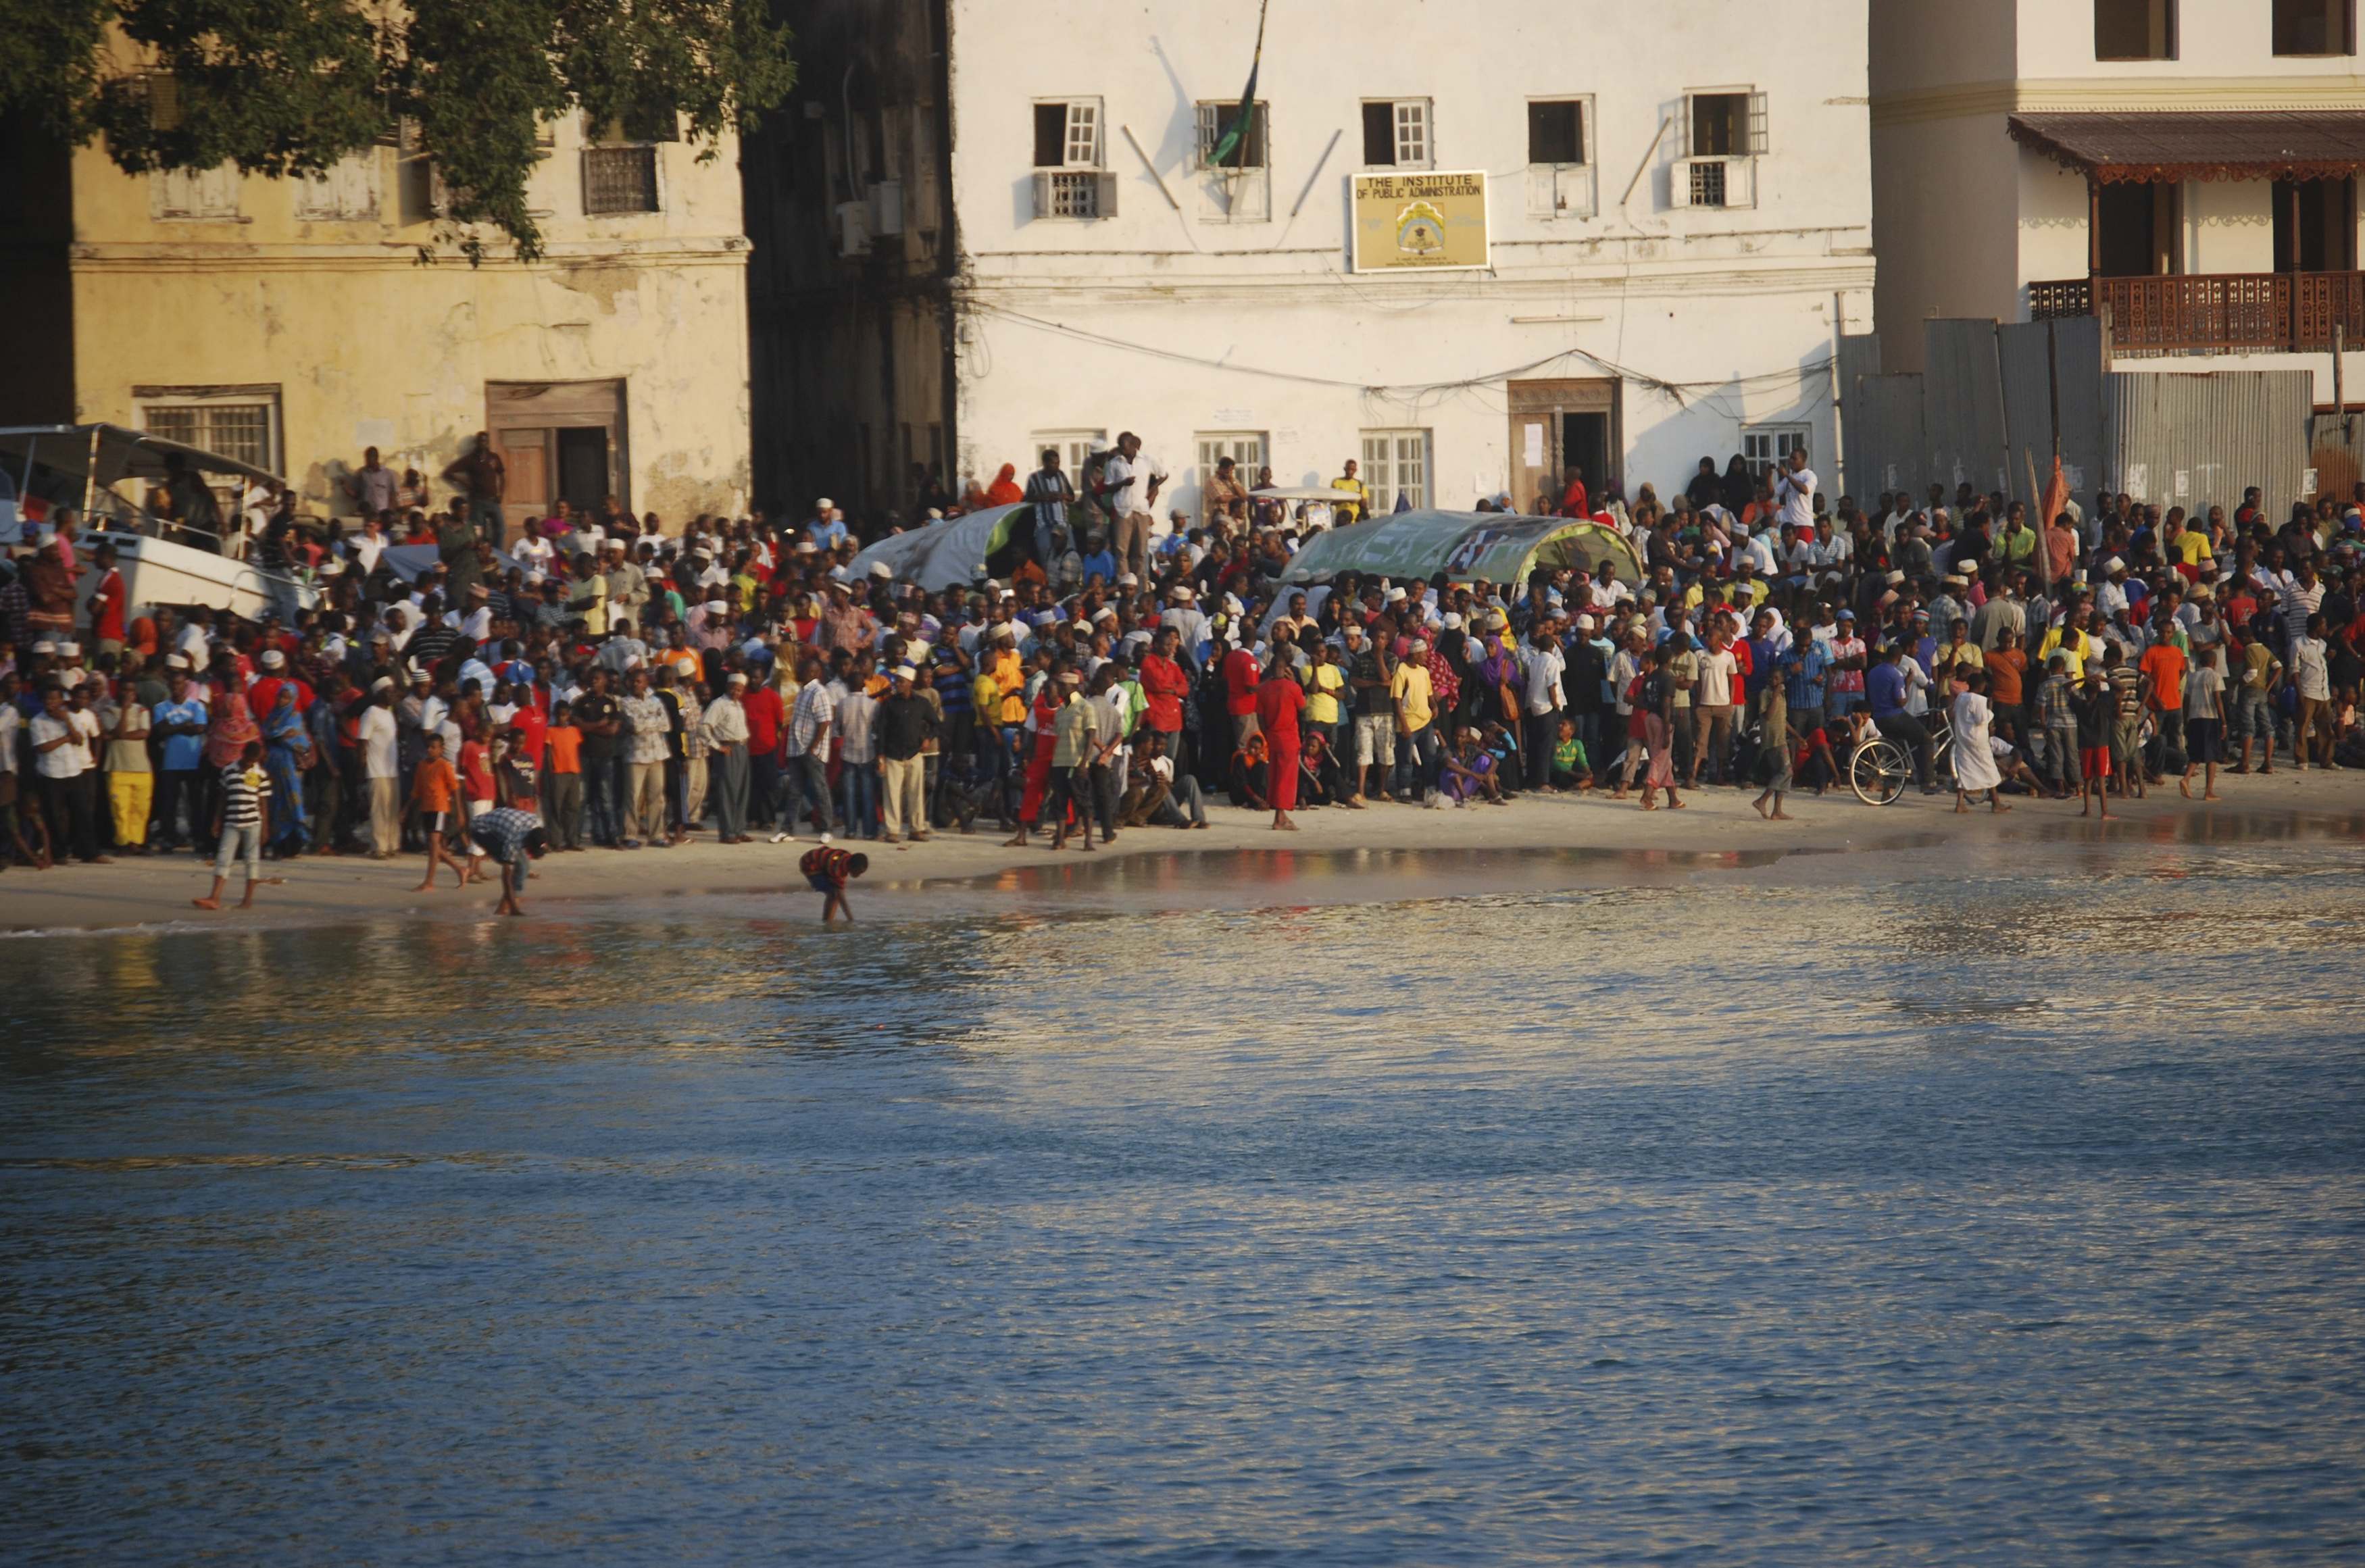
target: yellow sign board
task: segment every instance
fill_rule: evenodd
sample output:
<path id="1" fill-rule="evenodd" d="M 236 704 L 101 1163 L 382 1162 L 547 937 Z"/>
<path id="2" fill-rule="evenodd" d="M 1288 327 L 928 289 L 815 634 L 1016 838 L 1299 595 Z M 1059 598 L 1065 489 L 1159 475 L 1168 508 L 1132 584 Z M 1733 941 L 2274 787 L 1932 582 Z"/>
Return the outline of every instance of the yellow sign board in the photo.
<path id="1" fill-rule="evenodd" d="M 1351 176 L 1352 272 L 1371 273 L 1483 269 L 1489 264 L 1486 175 L 1483 171 L 1356 174 Z"/>

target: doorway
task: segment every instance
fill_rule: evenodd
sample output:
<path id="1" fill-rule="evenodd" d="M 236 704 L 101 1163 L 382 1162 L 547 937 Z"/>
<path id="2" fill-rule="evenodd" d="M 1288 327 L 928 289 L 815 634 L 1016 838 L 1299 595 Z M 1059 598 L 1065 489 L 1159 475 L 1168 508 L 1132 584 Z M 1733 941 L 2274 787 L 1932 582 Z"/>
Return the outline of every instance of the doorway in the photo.
<path id="1" fill-rule="evenodd" d="M 510 525 L 542 515 L 561 499 L 578 509 L 594 509 L 611 495 L 627 510 L 632 506 L 626 446 L 625 385 L 622 380 L 577 382 L 486 384 L 488 425 L 508 469 L 503 509 Z"/>
<path id="2" fill-rule="evenodd" d="M 558 484 L 557 496 L 577 509 L 595 509 L 610 493 L 608 441 L 607 431 L 599 427 L 563 428 L 556 431 Z"/>
<path id="3" fill-rule="evenodd" d="M 2180 229 L 2181 186 L 2166 184 L 2112 183 L 2100 186 L 2092 215 L 2098 228 L 2094 252 L 2099 274 L 2111 277 L 2164 275 L 2182 271 Z"/>
<path id="4" fill-rule="evenodd" d="M 1523 512 L 1535 510 L 1541 497 L 1546 506 L 1556 506 L 1564 494 L 1570 467 L 1581 469 L 1589 496 L 1599 497 L 1608 483 L 1614 483 L 1622 462 L 1620 384 L 1615 378 L 1512 381 L 1506 387 L 1509 414 L 1508 487 L 1515 506 Z"/>
<path id="5" fill-rule="evenodd" d="M 1562 476 L 1564 487 L 1567 470 L 1573 467 L 1582 470 L 1590 495 L 1597 492 L 1610 467 L 1610 422 L 1608 411 L 1582 411 L 1562 413 Z"/>
<path id="6" fill-rule="evenodd" d="M 2354 179 L 2348 178 L 2277 182 L 2271 187 L 2275 267 L 2280 272 L 2349 271 L 2355 264 L 2355 213 Z"/>

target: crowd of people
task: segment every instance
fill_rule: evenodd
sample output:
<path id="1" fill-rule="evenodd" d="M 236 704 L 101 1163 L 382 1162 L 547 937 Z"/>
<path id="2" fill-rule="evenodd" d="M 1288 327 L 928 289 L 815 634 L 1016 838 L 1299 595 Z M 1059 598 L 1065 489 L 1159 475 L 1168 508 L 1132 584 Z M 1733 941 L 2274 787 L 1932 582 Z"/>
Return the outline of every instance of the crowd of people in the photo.
<path id="1" fill-rule="evenodd" d="M 1319 515 L 1270 502 L 1227 466 L 1205 483 L 1202 512 L 1157 518 L 1165 471 L 1129 433 L 1078 476 L 1051 451 L 1022 479 L 1012 464 L 973 499 L 1026 508 L 989 577 L 945 588 L 896 580 L 825 498 L 802 518 L 636 517 L 612 505 L 508 521 L 461 487 L 438 510 L 410 474 L 353 526 L 279 529 L 274 565 L 308 583 L 317 604 L 260 620 L 130 603 L 111 544 L 62 509 L 16 551 L 0 605 L 0 861 L 32 867 L 195 849 L 225 879 L 291 855 L 421 856 L 427 885 L 500 874 L 507 908 L 540 854 L 861 839 L 891 845 L 990 823 L 1013 846 L 1091 849 L 1140 826 L 1200 829 L 1224 801 L 1290 831 L 1306 808 L 1481 807 L 1534 794 L 1587 794 L 1680 809 L 1686 790 L 1739 788 L 1770 818 L 1795 790 L 1830 790 L 1869 734 L 1895 742 L 1928 793 L 2078 798 L 2086 812 L 2164 782 L 2214 799 L 2221 776 L 2363 762 L 2355 707 L 2365 641 L 2365 496 L 2292 502 L 2279 521 L 2259 491 L 2189 512 L 2108 494 L 2046 506 L 1971 489 L 1829 500 L 1801 452 L 1762 472 L 1706 458 L 1679 489 L 1558 482 L 1536 509 L 1592 519 L 1625 537 L 1641 566 L 1543 569 L 1524 582 L 1283 578 L 1311 531 L 1367 524 L 1372 502 L 1349 464 Z M 400 543 L 434 545 L 424 569 L 398 570 Z"/>

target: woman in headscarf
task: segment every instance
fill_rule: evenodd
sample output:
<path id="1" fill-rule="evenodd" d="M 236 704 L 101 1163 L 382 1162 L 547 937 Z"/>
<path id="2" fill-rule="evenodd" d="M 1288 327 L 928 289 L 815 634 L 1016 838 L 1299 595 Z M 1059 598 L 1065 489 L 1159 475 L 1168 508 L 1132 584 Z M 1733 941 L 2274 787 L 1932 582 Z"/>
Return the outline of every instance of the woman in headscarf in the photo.
<path id="1" fill-rule="evenodd" d="M 1721 477 L 1720 499 L 1724 508 L 1737 517 L 1743 515 L 1755 495 L 1755 482 L 1743 454 L 1732 454 Z"/>
<path id="2" fill-rule="evenodd" d="M 304 803 L 303 776 L 312 761 L 308 727 L 297 707 L 297 683 L 288 679 L 278 684 L 272 707 L 260 726 L 266 746 L 265 758 L 278 804 L 273 814 L 273 847 L 277 854 L 300 853 L 308 842 L 308 821 Z"/>
<path id="3" fill-rule="evenodd" d="M 1520 715 L 1519 689 L 1523 679 L 1515 651 L 1506 642 L 1502 633 L 1508 631 L 1508 619 L 1498 610 L 1481 610 L 1481 636 L 1469 686 L 1470 702 L 1464 720 L 1479 727 L 1489 722 L 1504 723 L 1507 733 L 1516 734 L 1515 726 Z"/>
<path id="4" fill-rule="evenodd" d="M 217 770 L 241 761 L 245 745 L 263 738 L 247 702 L 244 687 L 231 655 L 224 654 L 217 657 L 212 672 L 213 693 L 203 756 L 207 766 Z"/>
<path id="5" fill-rule="evenodd" d="M 1004 463 L 999 470 L 996 478 L 985 492 L 985 503 L 989 505 L 1008 505 L 1018 504 L 1024 500 L 1024 492 L 1015 480 L 1015 468 L 1014 464 Z"/>

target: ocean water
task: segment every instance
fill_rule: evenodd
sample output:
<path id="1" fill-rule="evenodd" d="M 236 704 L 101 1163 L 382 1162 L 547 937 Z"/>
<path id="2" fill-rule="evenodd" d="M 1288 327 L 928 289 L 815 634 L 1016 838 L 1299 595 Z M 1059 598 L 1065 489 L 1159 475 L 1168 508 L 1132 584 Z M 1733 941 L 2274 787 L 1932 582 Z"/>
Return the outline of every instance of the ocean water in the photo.
<path id="1" fill-rule="evenodd" d="M 1113 1562 L 2355 1563 L 2365 1551 L 2365 1040 L 2357 976 L 2365 884 L 2352 825 L 2158 839 L 2032 836 L 2000 847 L 1790 857 L 1205 856 L 1026 873 L 971 889 L 857 894 L 859 928 L 822 932 L 808 897 L 273 934 L 94 937 L 0 945 L 0 1495 L 13 1561 L 50 1562 Z"/>

